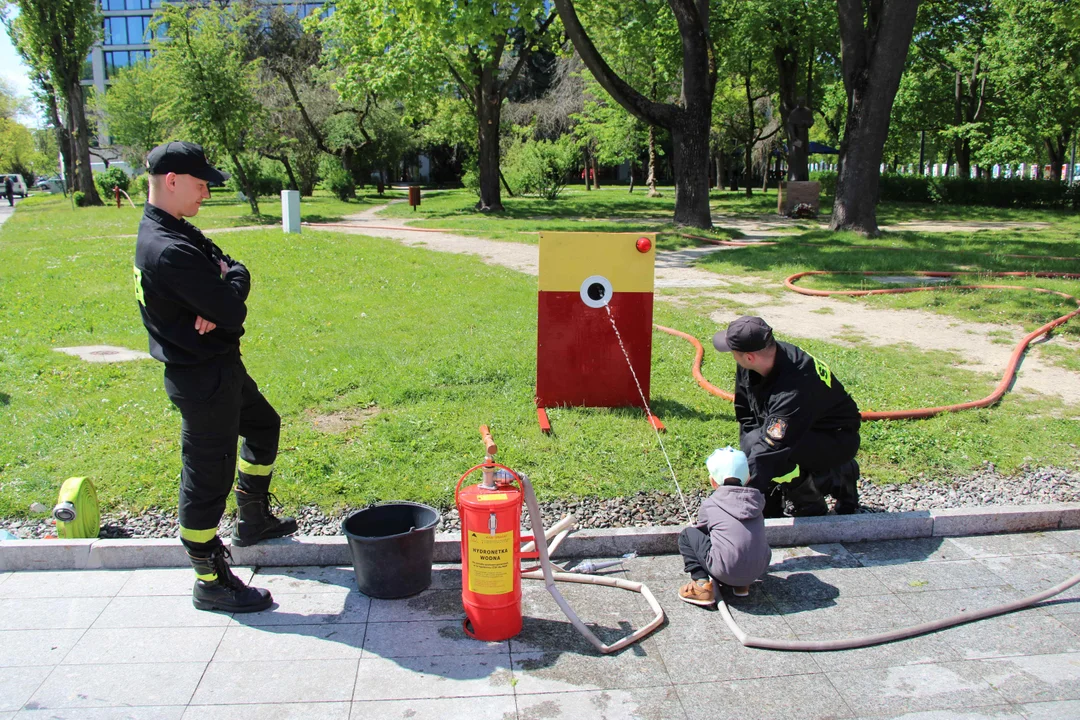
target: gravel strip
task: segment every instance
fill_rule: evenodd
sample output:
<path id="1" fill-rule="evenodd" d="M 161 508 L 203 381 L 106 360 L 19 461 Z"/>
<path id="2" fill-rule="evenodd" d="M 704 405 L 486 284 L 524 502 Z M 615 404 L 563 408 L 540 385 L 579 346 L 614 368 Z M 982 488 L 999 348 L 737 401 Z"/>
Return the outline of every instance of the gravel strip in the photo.
<path id="1" fill-rule="evenodd" d="M 1080 472 L 1063 468 L 1022 468 L 1015 476 L 1000 475 L 990 462 L 973 475 L 950 482 L 931 482 L 917 478 L 914 482 L 901 485 L 875 485 L 864 480 L 860 481 L 862 512 L 896 512 L 947 508 L 1080 502 Z M 676 494 L 664 492 L 643 492 L 632 496 L 607 499 L 586 498 L 570 500 L 555 500 L 541 504 L 545 528 L 550 526 L 567 514 L 575 514 L 578 528 L 638 527 L 685 524 L 686 515 Z M 174 508 L 132 515 L 124 513 L 103 514 L 101 538 L 140 537 L 177 537 L 178 521 Z M 324 536 L 341 534 L 341 521 L 349 512 L 330 517 L 315 506 L 307 506 L 295 511 L 301 535 Z M 56 532 L 51 517 L 25 519 L 0 519 L 0 527 L 20 538 L 42 538 Z M 443 509 L 438 531 L 457 531 L 460 523 L 456 509 Z M 706 492 L 690 491 L 686 498 L 690 513 L 694 515 Z M 221 523 L 221 535 L 231 533 L 232 518 L 228 516 Z"/>

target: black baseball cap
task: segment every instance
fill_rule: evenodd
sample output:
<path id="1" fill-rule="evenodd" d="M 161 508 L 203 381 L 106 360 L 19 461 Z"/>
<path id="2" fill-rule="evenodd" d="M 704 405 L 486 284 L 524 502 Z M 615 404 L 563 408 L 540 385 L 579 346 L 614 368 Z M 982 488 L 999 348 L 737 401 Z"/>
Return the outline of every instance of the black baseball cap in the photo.
<path id="1" fill-rule="evenodd" d="M 148 153 L 146 163 L 148 172 L 152 175 L 163 175 L 168 173 L 185 174 L 190 175 L 213 184 L 223 184 L 231 176 L 227 173 L 217 169 L 210 165 L 201 146 L 197 144 L 183 141 L 174 141 L 157 146 Z"/>
<path id="2" fill-rule="evenodd" d="M 713 338 L 713 343 L 716 350 L 723 352 L 737 351 L 742 352 L 757 352 L 768 346 L 773 340 L 773 330 L 762 318 L 754 316 L 743 316 L 732 322 L 725 331 L 718 331 Z"/>

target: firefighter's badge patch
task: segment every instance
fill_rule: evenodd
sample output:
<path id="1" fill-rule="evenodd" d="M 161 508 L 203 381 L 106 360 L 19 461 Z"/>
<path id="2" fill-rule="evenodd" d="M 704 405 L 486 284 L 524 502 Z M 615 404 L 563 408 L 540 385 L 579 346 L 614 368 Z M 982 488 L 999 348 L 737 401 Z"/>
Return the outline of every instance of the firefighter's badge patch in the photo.
<path id="1" fill-rule="evenodd" d="M 775 440 L 782 440 L 785 436 L 788 425 L 786 420 L 780 418 L 776 418 L 769 423 L 766 430 L 766 436 Z"/>

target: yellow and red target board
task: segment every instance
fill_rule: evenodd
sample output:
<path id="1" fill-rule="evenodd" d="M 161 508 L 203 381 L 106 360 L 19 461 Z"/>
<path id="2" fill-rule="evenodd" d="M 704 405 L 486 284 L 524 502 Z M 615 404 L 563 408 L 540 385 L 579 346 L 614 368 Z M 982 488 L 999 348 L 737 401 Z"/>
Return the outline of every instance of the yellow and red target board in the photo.
<path id="1" fill-rule="evenodd" d="M 539 245 L 538 331 L 536 400 L 539 423 L 544 432 L 551 432 L 545 408 L 565 406 L 648 408 L 650 382 L 655 253 L 655 234 L 625 233 L 540 233 Z M 648 419 L 661 429 L 659 421 L 650 414 Z"/>

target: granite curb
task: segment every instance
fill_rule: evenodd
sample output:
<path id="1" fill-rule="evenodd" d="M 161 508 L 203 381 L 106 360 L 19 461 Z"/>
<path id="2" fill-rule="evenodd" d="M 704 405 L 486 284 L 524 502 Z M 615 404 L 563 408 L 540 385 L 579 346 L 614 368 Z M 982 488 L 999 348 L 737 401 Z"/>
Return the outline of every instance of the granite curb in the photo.
<path id="1" fill-rule="evenodd" d="M 925 511 L 775 519 L 765 521 L 769 544 L 775 547 L 852 542 L 1007 533 L 1080 528 L 1080 502 L 1058 504 L 945 509 Z M 88 539 L 80 540 L 0 540 L 0 571 L 36 570 L 121 569 L 186 567 L 189 561 L 178 539 Z M 635 551 L 640 555 L 677 554 L 677 538 L 684 526 L 575 530 L 559 547 L 556 558 L 610 557 Z M 302 536 L 268 541 L 252 547 L 231 549 L 234 564 L 244 566 L 351 566 L 349 547 L 345 536 Z M 460 561 L 460 534 L 455 532 L 436 535 L 433 561 L 447 564 Z"/>

